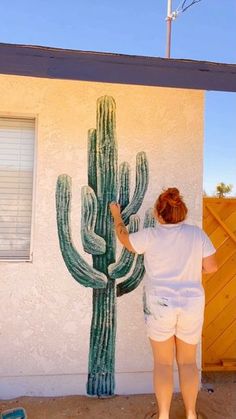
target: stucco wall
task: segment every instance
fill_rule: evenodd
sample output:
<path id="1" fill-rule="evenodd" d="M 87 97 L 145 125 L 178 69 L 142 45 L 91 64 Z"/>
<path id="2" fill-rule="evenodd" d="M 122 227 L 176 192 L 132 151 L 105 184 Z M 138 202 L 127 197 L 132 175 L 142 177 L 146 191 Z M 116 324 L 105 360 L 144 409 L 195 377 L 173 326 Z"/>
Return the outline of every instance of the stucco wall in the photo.
<path id="1" fill-rule="evenodd" d="M 12 76 L 0 76 L 0 116 L 33 116 L 37 118 L 35 198 L 33 241 L 33 262 L 27 263 L 0 262 L 1 327 L 0 362 L 0 397 L 11 397 L 23 394 L 42 395 L 85 394 L 86 386 L 92 294 L 91 289 L 82 287 L 69 274 L 62 259 L 57 236 L 55 208 L 55 187 L 58 174 L 66 173 L 72 177 L 73 183 L 72 212 L 72 231 L 74 242 L 87 261 L 91 257 L 83 252 L 80 239 L 80 188 L 87 183 L 87 131 L 96 125 L 96 99 L 104 95 L 112 95 L 116 101 L 117 133 L 119 161 L 127 160 L 131 163 L 133 181 L 135 177 L 135 157 L 137 152 L 145 150 L 149 162 L 150 180 L 144 203 L 139 213 L 142 219 L 146 209 L 150 207 L 163 187 L 177 186 L 184 196 L 189 209 L 189 221 L 201 225 L 202 161 L 203 133 L 203 91 L 188 90 L 42 79 Z M 152 358 L 143 323 L 141 297 L 142 291 L 141 286 L 133 292 L 118 299 L 118 324 L 116 348 L 116 393 L 143 393 L 152 391 Z"/>

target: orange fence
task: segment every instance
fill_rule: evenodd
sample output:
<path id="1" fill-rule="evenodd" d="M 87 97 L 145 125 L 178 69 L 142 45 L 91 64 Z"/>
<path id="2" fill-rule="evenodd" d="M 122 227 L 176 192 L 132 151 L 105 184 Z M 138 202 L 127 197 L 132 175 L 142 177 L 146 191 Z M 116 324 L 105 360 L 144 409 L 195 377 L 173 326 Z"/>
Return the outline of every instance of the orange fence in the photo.
<path id="1" fill-rule="evenodd" d="M 224 198 L 204 198 L 203 203 L 203 229 L 208 234 L 217 250 L 217 259 L 219 267 L 218 272 L 208 275 L 203 275 L 203 283 L 206 295 L 206 305 L 202 344 L 202 367 L 203 371 L 217 371 L 236 370 L 236 199 Z"/>

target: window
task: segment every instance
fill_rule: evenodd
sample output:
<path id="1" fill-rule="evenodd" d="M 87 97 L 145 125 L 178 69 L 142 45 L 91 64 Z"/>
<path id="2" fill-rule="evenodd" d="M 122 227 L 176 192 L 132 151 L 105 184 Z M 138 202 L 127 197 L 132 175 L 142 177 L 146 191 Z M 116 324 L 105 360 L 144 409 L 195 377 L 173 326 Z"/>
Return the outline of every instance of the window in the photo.
<path id="1" fill-rule="evenodd" d="M 30 260 L 31 246 L 32 197 L 33 187 L 34 146 L 35 142 L 35 119 L 10 118 L 0 117 L 0 260 Z"/>

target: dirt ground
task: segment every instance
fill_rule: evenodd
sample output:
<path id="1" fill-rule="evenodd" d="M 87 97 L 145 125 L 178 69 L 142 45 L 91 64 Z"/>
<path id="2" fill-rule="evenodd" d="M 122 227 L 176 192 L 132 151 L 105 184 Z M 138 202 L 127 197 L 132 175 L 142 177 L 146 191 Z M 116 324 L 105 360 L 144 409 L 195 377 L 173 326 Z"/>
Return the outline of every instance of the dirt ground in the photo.
<path id="1" fill-rule="evenodd" d="M 117 396 L 107 399 L 99 399 L 80 396 L 75 396 L 50 398 L 23 397 L 12 400 L 4 401 L 0 401 L 0 412 L 15 407 L 24 407 L 27 413 L 27 419 L 63 419 L 67 418 L 72 419 L 76 418 L 87 419 L 153 419 L 157 411 L 154 394 L 148 395 Z M 236 373 L 222 374 L 206 374 L 203 378 L 203 387 L 198 398 L 198 410 L 205 414 L 206 418 L 211 419 L 236 419 Z M 180 393 L 173 396 L 170 419 L 185 419 L 183 404 Z"/>

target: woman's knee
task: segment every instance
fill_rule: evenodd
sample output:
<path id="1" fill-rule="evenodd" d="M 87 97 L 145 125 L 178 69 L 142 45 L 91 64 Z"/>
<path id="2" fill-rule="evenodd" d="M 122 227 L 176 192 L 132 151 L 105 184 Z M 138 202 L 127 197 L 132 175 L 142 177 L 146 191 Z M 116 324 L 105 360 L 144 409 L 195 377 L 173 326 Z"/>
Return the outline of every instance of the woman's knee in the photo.
<path id="1" fill-rule="evenodd" d="M 189 365 L 194 366 L 196 365 L 197 345 L 195 345 L 189 344 L 176 338 L 176 359 L 178 366 Z"/>
<path id="2" fill-rule="evenodd" d="M 161 359 L 162 360 L 158 359 L 155 359 L 154 357 L 154 370 L 160 370 L 162 368 L 168 368 L 173 369 L 174 363 L 174 361 L 173 360 L 165 359 L 167 360 Z"/>
<path id="3" fill-rule="evenodd" d="M 178 367 L 185 366 L 189 366 L 193 367 L 197 366 L 196 354 L 194 353 L 184 353 L 180 352 L 179 354 L 177 351 L 176 356 L 176 360 Z"/>
<path id="4" fill-rule="evenodd" d="M 181 360 L 176 359 L 177 363 L 178 369 L 185 368 L 196 369 L 197 367 L 197 365 L 196 360 L 190 361 L 192 360 L 185 360 L 181 359 Z"/>
<path id="5" fill-rule="evenodd" d="M 168 366 L 172 367 L 174 362 L 174 350 L 175 344 L 173 336 L 172 338 L 162 342 L 158 342 L 151 339 L 150 340 L 151 345 L 153 353 L 154 364 L 154 368 L 158 368 L 158 366 Z"/>

